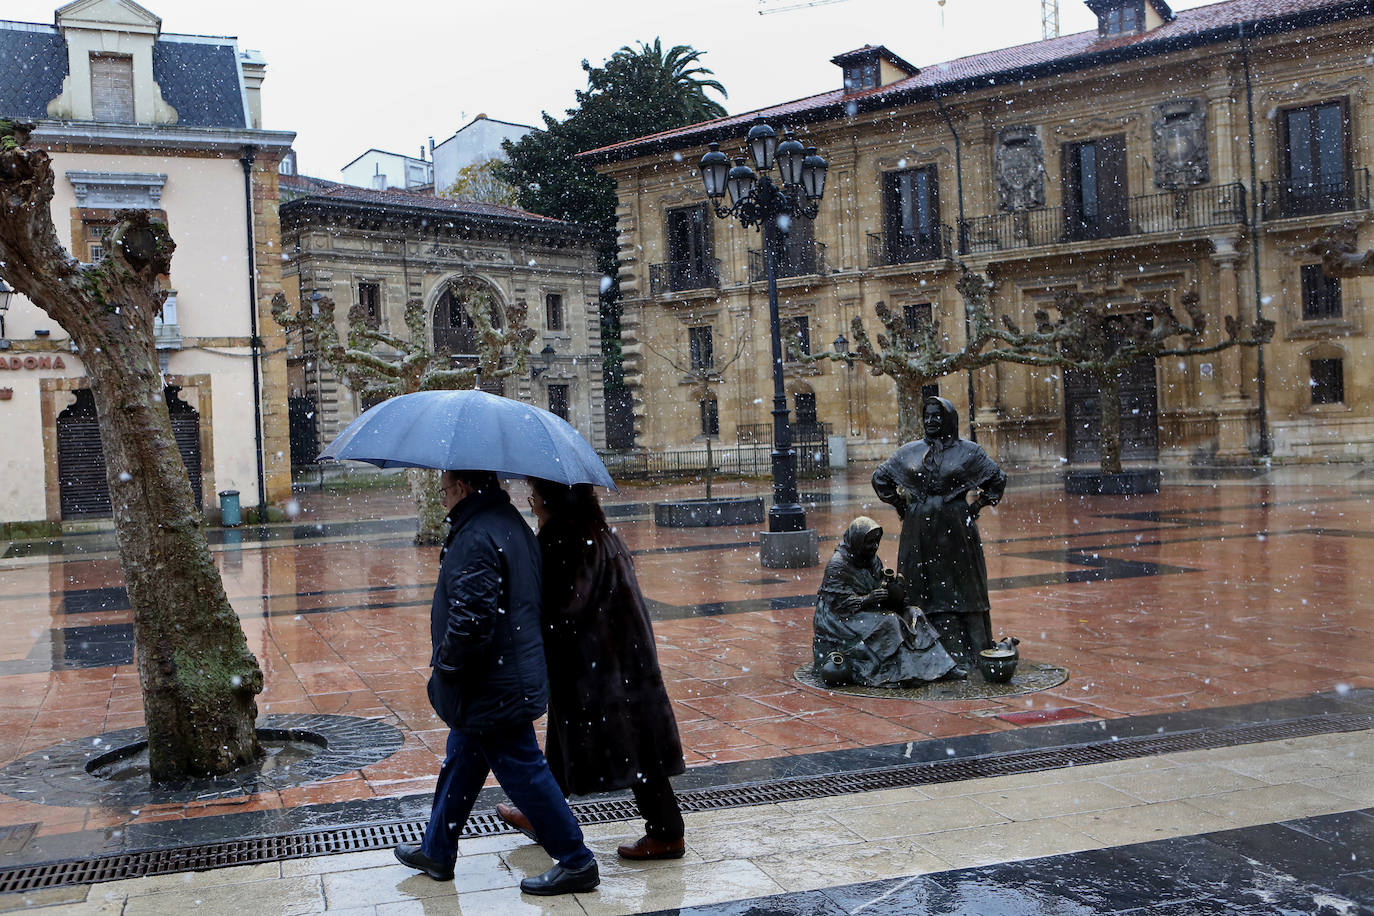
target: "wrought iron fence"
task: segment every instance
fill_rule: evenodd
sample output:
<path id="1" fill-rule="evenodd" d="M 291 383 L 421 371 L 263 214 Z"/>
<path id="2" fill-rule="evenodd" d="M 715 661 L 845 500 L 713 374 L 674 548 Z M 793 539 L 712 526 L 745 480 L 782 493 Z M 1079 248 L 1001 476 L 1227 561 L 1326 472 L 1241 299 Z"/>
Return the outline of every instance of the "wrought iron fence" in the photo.
<path id="1" fill-rule="evenodd" d="M 954 252 L 953 243 L 953 230 L 951 226 L 941 223 L 936 226 L 934 232 L 926 236 L 915 236 L 899 233 L 868 233 L 868 264 L 870 268 L 950 258 Z"/>
<path id="2" fill-rule="evenodd" d="M 650 265 L 650 292 L 652 296 L 658 296 L 666 293 L 700 289 L 718 288 L 720 283 L 720 260 L 716 259 L 672 261 Z"/>
<path id="3" fill-rule="evenodd" d="M 780 252 L 775 264 L 776 277 L 780 279 L 810 275 L 824 275 L 827 271 L 825 253 L 826 247 L 823 243 L 808 241 L 786 245 Z M 762 282 L 766 280 L 766 270 L 762 250 L 750 249 L 748 253 L 750 282 Z"/>
<path id="4" fill-rule="evenodd" d="M 793 447 L 797 461 L 797 473 L 799 477 L 829 477 L 829 438 L 833 433 L 833 424 L 825 422 L 797 422 L 792 424 Z M 737 441 L 742 445 L 759 445 L 771 450 L 773 442 L 773 423 L 740 424 L 737 428 Z"/>
<path id="5" fill-rule="evenodd" d="M 1272 220 L 1326 213 L 1334 213 L 1368 209 L 1370 205 L 1369 194 L 1369 169 L 1354 169 L 1349 176 L 1336 181 L 1280 180 L 1263 182 L 1261 202 L 1263 219 Z"/>
<path id="6" fill-rule="evenodd" d="M 964 254 L 1044 246 L 1088 238 L 1104 238 L 1178 231 L 1242 223 L 1246 221 L 1245 187 L 1238 182 L 1221 185 L 1193 188 L 1128 198 L 1125 213 L 1105 214 L 1095 222 L 1088 222 L 1079 217 L 1067 219 L 1064 207 L 1041 208 L 970 218 L 960 224 L 960 241 Z"/>

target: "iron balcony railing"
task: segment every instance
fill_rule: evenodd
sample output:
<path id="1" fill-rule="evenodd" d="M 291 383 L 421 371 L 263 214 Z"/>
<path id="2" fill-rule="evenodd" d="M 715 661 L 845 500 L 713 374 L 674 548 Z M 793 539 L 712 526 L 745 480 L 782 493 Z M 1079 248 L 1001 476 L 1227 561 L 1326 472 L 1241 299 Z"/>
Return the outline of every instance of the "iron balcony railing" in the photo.
<path id="1" fill-rule="evenodd" d="M 718 288 L 720 283 L 720 259 L 697 259 L 673 261 L 650 265 L 650 292 L 653 297 L 669 293 L 692 290 Z"/>
<path id="2" fill-rule="evenodd" d="M 823 275 L 827 272 L 825 255 L 826 245 L 811 240 L 786 244 L 782 249 L 775 263 L 776 278 L 781 279 L 811 275 Z M 750 282 L 763 282 L 767 279 L 762 250 L 750 249 L 748 253 Z"/>
<path id="3" fill-rule="evenodd" d="M 924 235 L 911 235 L 903 233 L 868 233 L 868 263 L 870 268 L 945 259 L 954 255 L 953 228 L 946 224 L 938 224 L 931 233 Z"/>
<path id="4" fill-rule="evenodd" d="M 1329 213 L 1336 213 L 1370 209 L 1370 177 L 1368 168 L 1352 170 L 1349 176 L 1336 181 L 1318 182 L 1307 180 L 1279 180 L 1262 182 L 1262 219 L 1273 220 Z"/>
<path id="5" fill-rule="evenodd" d="M 1076 213 L 1066 219 L 1065 207 L 1040 208 L 966 219 L 961 223 L 960 246 L 965 254 L 1037 247 L 1090 239 L 1154 234 L 1229 225 L 1246 222 L 1246 193 L 1240 182 L 1131 197 L 1124 209 L 1100 214 L 1092 220 Z"/>

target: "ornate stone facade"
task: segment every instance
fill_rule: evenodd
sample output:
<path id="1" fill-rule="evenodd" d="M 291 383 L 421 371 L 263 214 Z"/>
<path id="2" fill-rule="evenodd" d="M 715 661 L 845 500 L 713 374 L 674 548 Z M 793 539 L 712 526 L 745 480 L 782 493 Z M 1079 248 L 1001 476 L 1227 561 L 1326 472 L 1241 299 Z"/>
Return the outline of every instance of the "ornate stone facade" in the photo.
<path id="1" fill-rule="evenodd" d="M 317 294 L 333 298 L 342 337 L 347 335 L 347 310 L 357 303 L 372 309 L 377 327 L 403 337 L 405 302 L 416 299 L 425 305 L 427 342 L 457 354 L 470 351 L 460 318 L 465 287 L 475 283 L 494 293 L 497 305 L 524 304 L 529 325 L 539 333 L 531 345 L 531 375 L 497 381 L 487 389 L 562 413 L 596 447 L 605 448 L 598 301 L 600 280 L 592 237 L 577 226 L 507 207 L 451 200 L 418 193 L 366 190 L 311 178 L 283 176 L 281 212 L 286 296 L 293 304 Z M 320 449 L 366 406 L 331 371 L 314 360 L 310 344 L 293 334 L 288 342 L 291 404 L 297 419 L 293 464 L 299 467 L 313 462 L 309 439 Z M 314 434 L 299 436 L 303 424 Z"/>
<path id="2" fill-rule="evenodd" d="M 1196 292 L 1216 335 L 1227 317 L 1273 319 L 1279 327 L 1271 344 L 1137 366 L 1127 416 L 1141 418 L 1137 455 L 1170 461 L 1246 459 L 1264 452 L 1290 460 L 1374 457 L 1374 368 L 1362 304 L 1374 297 L 1374 277 L 1326 277 L 1309 245 L 1336 224 L 1351 223 L 1355 251 L 1373 248 L 1368 172 L 1374 117 L 1367 94 L 1365 56 L 1374 39 L 1374 15 L 1332 0 L 1295 0 L 1240 43 L 1237 28 L 1252 6 L 1230 1 L 1184 11 L 1133 36 L 1082 34 L 961 59 L 957 68 L 931 65 L 856 104 L 838 86 L 829 93 L 583 154 L 618 183 L 628 385 L 635 391 L 638 444 L 652 448 L 683 446 L 703 437 L 702 413 L 682 375 L 642 341 L 685 347 L 693 328 L 709 327 L 716 341 L 745 341 L 750 353 L 722 372 L 716 391 L 720 446 L 732 446 L 768 423 L 772 400 L 766 290 L 751 268 L 758 234 L 708 215 L 696 243 L 669 214 L 704 200 L 693 165 L 713 139 L 733 156 L 755 118 L 798 132 L 830 161 L 828 186 L 812 231 L 817 256 L 779 282 L 782 317 L 805 318 L 812 351 L 826 351 L 858 315 L 874 334 L 878 301 L 913 321 L 934 320 L 956 348 L 965 334 L 962 302 L 954 287 L 962 266 L 990 277 L 992 307 L 1023 325 L 1061 289 L 1092 289 L 1126 312 L 1144 298 Z M 979 443 L 1003 461 L 1087 461 L 1095 442 L 1068 419 L 1083 393 L 1056 372 L 1005 363 L 938 381 L 938 390 L 973 421 Z M 877 457 L 890 453 L 896 425 L 895 389 L 890 379 L 827 361 L 810 368 L 788 364 L 788 407 L 809 412 L 847 436 L 850 456 Z M 945 227 L 951 243 L 892 245 L 888 236 L 903 230 L 900 209 L 924 206 L 908 223 Z M 892 170 L 921 170 L 929 195 L 893 194 Z M 710 270 L 670 270 L 684 256 L 710 259 Z"/>

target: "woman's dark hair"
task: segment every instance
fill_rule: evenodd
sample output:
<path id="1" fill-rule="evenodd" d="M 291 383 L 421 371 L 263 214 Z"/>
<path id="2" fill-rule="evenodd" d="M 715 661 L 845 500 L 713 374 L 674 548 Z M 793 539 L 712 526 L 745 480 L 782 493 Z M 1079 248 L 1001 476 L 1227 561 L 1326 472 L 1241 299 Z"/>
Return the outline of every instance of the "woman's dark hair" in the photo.
<path id="1" fill-rule="evenodd" d="M 583 483 L 570 485 L 533 477 L 528 480 L 544 503 L 552 518 L 579 526 L 602 527 L 606 525 L 605 516 L 592 485 Z"/>

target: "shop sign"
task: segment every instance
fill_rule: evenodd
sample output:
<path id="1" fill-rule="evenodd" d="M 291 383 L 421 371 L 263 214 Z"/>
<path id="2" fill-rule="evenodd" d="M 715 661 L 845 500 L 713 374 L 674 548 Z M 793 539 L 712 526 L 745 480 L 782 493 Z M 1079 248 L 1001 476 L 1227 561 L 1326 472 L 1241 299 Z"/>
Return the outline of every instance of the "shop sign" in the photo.
<path id="1" fill-rule="evenodd" d="M 18 356 L 0 357 L 0 371 L 65 369 L 66 365 L 61 355 L 51 356 L 39 356 L 31 355 L 22 357 Z"/>

